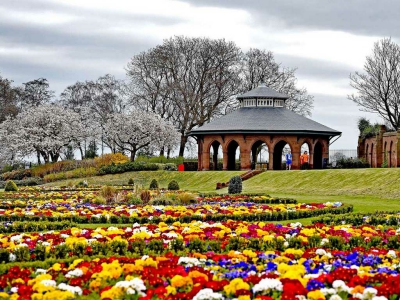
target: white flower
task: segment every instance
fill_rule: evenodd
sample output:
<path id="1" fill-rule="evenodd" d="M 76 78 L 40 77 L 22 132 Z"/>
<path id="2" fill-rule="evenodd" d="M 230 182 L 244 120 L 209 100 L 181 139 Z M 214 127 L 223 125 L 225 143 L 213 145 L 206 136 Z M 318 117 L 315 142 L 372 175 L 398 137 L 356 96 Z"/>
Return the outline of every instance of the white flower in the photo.
<path id="1" fill-rule="evenodd" d="M 224 299 L 223 295 L 216 293 L 211 289 L 210 288 L 206 288 L 199 291 L 193 298 L 193 300 L 207 300 L 220 299 Z"/>
<path id="2" fill-rule="evenodd" d="M 64 239 L 66 239 L 70 236 L 67 234 L 60 234 L 60 237 Z"/>
<path id="3" fill-rule="evenodd" d="M 392 258 L 396 258 L 397 256 L 394 250 L 390 250 L 387 252 L 387 256 L 391 257 Z"/>
<path id="4" fill-rule="evenodd" d="M 190 267 L 197 266 L 201 265 L 201 263 L 197 258 L 187 257 L 180 257 L 178 261 L 178 264 L 181 264 L 187 266 L 185 267 Z"/>
<path id="5" fill-rule="evenodd" d="M 334 295 L 336 294 L 336 290 L 332 288 L 323 288 L 320 290 L 325 296 L 330 295 Z"/>
<path id="6" fill-rule="evenodd" d="M 323 249 L 318 249 L 314 252 L 318 255 L 323 256 L 327 254 L 327 252 Z"/>
<path id="7" fill-rule="evenodd" d="M 388 300 L 386 297 L 382 296 L 376 296 L 371 299 L 373 300 Z"/>
<path id="8" fill-rule="evenodd" d="M 12 236 L 10 239 L 10 241 L 16 243 L 20 243 L 21 239 L 22 239 L 22 235 L 14 235 L 16 236 Z"/>
<path id="9" fill-rule="evenodd" d="M 344 281 L 340 280 L 336 280 L 332 283 L 332 287 L 337 291 L 340 292 L 342 291 L 349 292 L 350 288 L 346 285 Z"/>
<path id="10" fill-rule="evenodd" d="M 65 276 L 67 278 L 72 278 L 81 277 L 83 275 L 83 271 L 81 269 L 77 268 L 73 270 L 68 272 Z"/>
<path id="11" fill-rule="evenodd" d="M 9 290 L 13 293 L 17 293 L 18 291 L 18 287 L 13 287 Z"/>
<path id="12" fill-rule="evenodd" d="M 55 280 L 45 279 L 46 280 L 42 280 L 40 283 L 45 286 L 54 287 L 56 287 L 56 282 Z"/>
<path id="13" fill-rule="evenodd" d="M 135 278 L 129 281 L 123 281 L 117 282 L 115 286 L 120 288 L 125 289 L 127 294 L 137 294 L 140 296 L 144 296 L 146 295 L 142 292 L 146 290 L 146 286 L 145 286 L 143 281 L 139 278 Z"/>
<path id="14" fill-rule="evenodd" d="M 365 289 L 363 293 L 363 299 L 370 299 L 374 298 L 377 294 L 378 291 L 374 288 L 369 287 Z"/>
<path id="15" fill-rule="evenodd" d="M 16 256 L 12 253 L 10 253 L 9 257 L 9 261 L 14 262 L 16 258 Z"/>
<path id="16" fill-rule="evenodd" d="M 141 260 L 145 260 L 150 257 L 148 255 L 144 255 L 141 259 Z"/>
<path id="17" fill-rule="evenodd" d="M 283 245 L 283 246 L 287 248 L 289 245 L 289 244 L 286 240 Z"/>
<path id="18" fill-rule="evenodd" d="M 252 289 L 255 294 L 260 292 L 262 293 L 266 293 L 270 291 L 281 291 L 283 290 L 283 286 L 280 280 L 276 279 L 264 278 L 258 284 L 254 285 Z"/>
<path id="19" fill-rule="evenodd" d="M 68 291 L 74 294 L 81 295 L 82 295 L 82 289 L 80 287 L 76 286 L 71 286 L 64 283 L 60 283 L 58 286 L 58 289 Z"/>
<path id="20" fill-rule="evenodd" d="M 333 295 L 328 299 L 333 300 L 342 300 L 342 298 L 338 295 Z"/>
<path id="21" fill-rule="evenodd" d="M 323 238 L 321 241 L 320 245 L 322 246 L 329 243 L 329 240 L 327 238 Z"/>
<path id="22" fill-rule="evenodd" d="M 47 270 L 39 268 L 40 269 L 36 269 L 35 274 L 46 274 L 47 272 Z"/>

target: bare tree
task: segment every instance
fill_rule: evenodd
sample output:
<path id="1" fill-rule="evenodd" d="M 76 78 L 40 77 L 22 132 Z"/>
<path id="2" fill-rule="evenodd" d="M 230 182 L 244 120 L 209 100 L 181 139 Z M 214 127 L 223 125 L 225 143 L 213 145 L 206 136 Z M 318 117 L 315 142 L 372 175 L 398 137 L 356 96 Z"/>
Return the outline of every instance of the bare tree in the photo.
<path id="1" fill-rule="evenodd" d="M 116 144 L 108 139 L 103 138 L 104 127 L 110 116 L 115 113 L 122 113 L 130 109 L 127 96 L 125 82 L 117 79 L 109 73 L 104 76 L 100 77 L 95 81 L 78 82 L 66 88 L 60 97 L 62 105 L 73 110 L 81 115 L 81 120 L 86 130 L 86 136 L 78 145 L 82 158 L 86 156 L 87 146 L 100 137 L 101 142 L 109 147 L 113 152 L 117 152 Z M 103 152 L 103 144 L 102 145 L 102 154 Z"/>
<path id="2" fill-rule="evenodd" d="M 283 68 L 280 64 L 276 63 L 272 52 L 258 49 L 250 49 L 249 51 L 243 54 L 241 62 L 242 64 L 241 76 L 242 80 L 241 92 L 245 92 L 257 87 L 260 83 L 264 83 L 269 87 L 289 96 L 289 98 L 286 102 L 286 108 L 305 116 L 311 116 L 311 111 L 313 107 L 313 96 L 309 95 L 306 89 L 297 87 L 297 79 L 295 76 L 296 69 L 292 68 Z"/>
<path id="3" fill-rule="evenodd" d="M 385 121 L 390 123 L 397 130 L 400 125 L 400 59 L 400 47 L 389 38 L 384 38 L 374 44 L 373 52 L 371 56 L 367 56 L 364 66 L 364 73 L 355 72 L 354 74 L 350 74 L 350 85 L 356 90 L 356 94 L 349 95 L 348 98 L 361 106 L 360 110 L 379 114 Z"/>
<path id="4" fill-rule="evenodd" d="M 48 81 L 44 78 L 40 78 L 24 83 L 23 84 L 23 92 L 20 101 L 21 110 L 28 109 L 31 107 L 36 107 L 43 104 L 48 104 L 54 97 L 54 91 L 50 90 L 50 86 Z"/>
<path id="5" fill-rule="evenodd" d="M 0 76 L 0 123 L 6 120 L 7 117 L 12 117 L 18 114 L 19 110 L 18 107 L 18 103 L 21 93 L 21 88 L 15 87 L 12 86 L 12 81 L 7 79 Z"/>
<path id="6" fill-rule="evenodd" d="M 223 40 L 213 40 L 206 38 L 190 38 L 177 36 L 164 41 L 163 44 L 133 57 L 127 68 L 127 74 L 135 87 L 133 95 L 140 108 L 154 112 L 173 122 L 181 134 L 181 139 L 179 155 L 183 156 L 184 151 L 187 140 L 187 134 L 192 128 L 202 125 L 210 120 L 231 97 L 237 93 L 239 85 L 238 75 L 240 50 L 234 43 Z"/>

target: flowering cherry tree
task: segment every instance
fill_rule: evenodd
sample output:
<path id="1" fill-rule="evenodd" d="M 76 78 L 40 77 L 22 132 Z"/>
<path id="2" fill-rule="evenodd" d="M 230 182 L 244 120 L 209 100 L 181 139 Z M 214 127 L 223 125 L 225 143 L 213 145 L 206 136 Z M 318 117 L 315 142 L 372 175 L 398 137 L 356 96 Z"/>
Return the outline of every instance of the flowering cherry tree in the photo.
<path id="1" fill-rule="evenodd" d="M 79 114 L 57 105 L 47 104 L 32 107 L 28 110 L 22 112 L 12 119 L 8 119 L 0 125 L 0 139 L 6 140 L 9 144 L 10 150 L 17 153 L 22 156 L 28 155 L 38 152 L 43 158 L 46 163 L 50 161 L 57 161 L 63 148 L 77 143 L 83 135 L 83 130 Z"/>
<path id="2" fill-rule="evenodd" d="M 143 148 L 148 148 L 152 151 L 156 151 L 163 147 L 174 148 L 179 142 L 180 135 L 172 125 L 153 113 L 137 110 L 135 110 L 128 114 L 115 113 L 110 116 L 105 126 L 105 136 L 109 143 L 113 143 L 118 146 L 119 149 L 129 152 L 130 154 L 131 161 L 134 161 L 137 151 Z"/>

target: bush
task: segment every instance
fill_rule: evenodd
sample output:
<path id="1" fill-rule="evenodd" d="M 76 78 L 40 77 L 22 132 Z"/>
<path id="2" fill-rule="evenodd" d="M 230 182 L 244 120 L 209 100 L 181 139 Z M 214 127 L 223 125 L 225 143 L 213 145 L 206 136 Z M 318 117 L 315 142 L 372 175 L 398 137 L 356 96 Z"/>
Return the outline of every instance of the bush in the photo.
<path id="1" fill-rule="evenodd" d="M 18 191 L 18 188 L 14 181 L 10 180 L 8 180 L 5 185 L 4 190 L 7 191 Z"/>
<path id="2" fill-rule="evenodd" d="M 115 174 L 127 172 L 138 171 L 155 171 L 159 170 L 159 168 L 157 164 L 150 164 L 134 162 L 126 162 L 128 163 L 117 164 L 113 164 L 106 166 L 104 166 L 100 167 L 98 174 L 100 175 L 111 174 Z"/>
<path id="3" fill-rule="evenodd" d="M 228 191 L 229 194 L 240 194 L 242 191 L 242 178 L 239 176 L 235 176 L 231 178 L 229 182 Z"/>
<path id="4" fill-rule="evenodd" d="M 134 185 L 134 181 L 133 178 L 130 178 L 128 181 L 128 185 Z"/>
<path id="5" fill-rule="evenodd" d="M 181 204 L 186 205 L 195 202 L 195 198 L 193 194 L 187 193 L 182 193 L 177 195 L 177 199 L 179 200 Z"/>
<path id="6" fill-rule="evenodd" d="M 163 169 L 169 171 L 177 171 L 178 169 L 177 165 L 173 163 L 167 163 L 165 164 Z"/>
<path id="7" fill-rule="evenodd" d="M 172 180 L 168 185 L 168 190 L 178 190 L 180 189 L 179 186 L 178 182 L 176 180 Z"/>
<path id="8" fill-rule="evenodd" d="M 140 195 L 140 198 L 144 204 L 147 204 L 150 200 L 151 196 L 149 191 L 147 190 L 143 190 Z"/>
<path id="9" fill-rule="evenodd" d="M 95 197 L 92 201 L 92 203 L 99 205 L 103 205 L 106 204 L 106 199 L 100 196 Z"/>
<path id="10" fill-rule="evenodd" d="M 342 169 L 355 168 L 368 168 L 370 164 L 363 159 L 358 159 L 347 158 L 343 157 L 336 162 L 336 168 Z"/>
<path id="11" fill-rule="evenodd" d="M 17 186 L 34 186 L 39 185 L 44 183 L 43 179 L 34 177 L 33 177 L 22 180 L 16 180 L 14 181 Z M 4 188 L 7 182 L 5 181 L 0 181 L 0 188 Z"/>
<path id="12" fill-rule="evenodd" d="M 105 154 L 99 157 L 94 158 L 94 161 L 97 168 L 100 168 L 101 166 L 105 166 L 113 164 L 119 164 L 126 163 L 130 161 L 128 157 L 125 155 L 121 153 L 113 153 L 109 154 Z"/>
<path id="13" fill-rule="evenodd" d="M 158 181 L 155 179 L 153 179 L 150 184 L 149 188 L 152 189 L 157 189 L 159 188 Z"/>
<path id="14" fill-rule="evenodd" d="M 16 170 L 4 173 L 0 175 L 0 180 L 4 181 L 11 180 L 22 180 L 31 177 L 32 175 L 31 171 L 28 169 L 24 169 L 20 170 Z"/>
<path id="15" fill-rule="evenodd" d="M 163 205 L 168 206 L 166 205 L 171 205 L 175 204 L 173 200 L 168 198 L 164 196 L 150 200 L 149 203 L 151 205 Z"/>
<path id="16" fill-rule="evenodd" d="M 116 195 L 116 188 L 112 186 L 103 186 L 100 190 L 100 194 L 106 201 L 110 201 L 114 199 Z"/>

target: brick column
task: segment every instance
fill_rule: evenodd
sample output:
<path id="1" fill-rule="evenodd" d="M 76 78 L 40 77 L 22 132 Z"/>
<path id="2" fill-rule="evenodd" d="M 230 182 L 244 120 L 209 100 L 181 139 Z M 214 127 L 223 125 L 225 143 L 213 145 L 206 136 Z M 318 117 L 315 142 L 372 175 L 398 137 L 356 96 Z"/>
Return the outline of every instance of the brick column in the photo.
<path id="1" fill-rule="evenodd" d="M 228 170 L 228 151 L 223 151 L 223 170 Z"/>
<path id="2" fill-rule="evenodd" d="M 250 151 L 246 149 L 242 149 L 242 147 L 240 147 L 240 151 L 241 165 L 241 170 L 250 170 L 251 168 L 251 164 Z"/>

